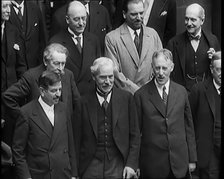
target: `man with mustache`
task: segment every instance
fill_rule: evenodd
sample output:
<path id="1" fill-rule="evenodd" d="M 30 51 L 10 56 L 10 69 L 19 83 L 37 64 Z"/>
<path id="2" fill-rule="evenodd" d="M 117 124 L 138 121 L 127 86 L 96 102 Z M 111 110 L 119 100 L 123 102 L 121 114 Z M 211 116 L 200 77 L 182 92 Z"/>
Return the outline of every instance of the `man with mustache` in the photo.
<path id="1" fill-rule="evenodd" d="M 143 23 L 144 5 L 142 0 L 124 0 L 123 5 L 123 15 L 125 22 L 118 28 L 112 31 L 106 35 L 105 40 L 105 55 L 113 60 L 116 65 L 117 71 L 115 74 L 115 84 L 120 88 L 128 91 L 133 94 L 137 90 L 143 85 L 150 81 L 152 77 L 152 71 L 151 66 L 152 56 L 153 52 L 162 48 L 162 44 L 158 34 L 154 29 L 144 26 Z"/>
<path id="2" fill-rule="evenodd" d="M 197 143 L 198 163 L 198 170 L 199 178 L 216 179 L 220 178 L 221 150 L 221 89 L 221 51 L 217 51 L 219 52 L 214 53 L 210 64 L 210 68 L 212 77 L 204 81 L 193 86 L 190 94 L 189 99 L 192 111 L 192 114 L 194 122 L 196 139 Z"/>
<path id="3" fill-rule="evenodd" d="M 140 141 L 140 137 L 136 109 L 134 102 L 133 96 L 127 92 L 114 87 L 114 74 L 115 68 L 112 60 L 105 57 L 97 58 L 91 67 L 91 73 L 96 85 L 89 93 L 81 97 L 81 109 L 79 121 L 79 151 L 79 176 L 83 179 L 104 179 L 109 178 L 113 179 L 118 178 L 129 178 L 136 177 L 135 171 L 138 166 L 138 161 Z"/>
<path id="4" fill-rule="evenodd" d="M 140 168 L 140 174 L 141 178 L 154 179 L 158 178 L 161 179 L 184 179 L 189 177 L 189 172 L 193 172 L 196 167 L 197 156 L 196 155 L 196 147 L 194 133 L 194 129 L 190 106 L 189 104 L 187 91 L 184 87 L 170 80 L 170 74 L 173 70 L 174 66 L 172 58 L 172 54 L 168 49 L 164 49 L 154 52 L 152 59 L 152 66 L 155 78 L 140 88 L 134 95 L 137 107 L 141 137 L 140 158 L 139 162 Z"/>
<path id="5" fill-rule="evenodd" d="M 12 146 L 13 160 L 15 164 L 16 174 L 17 178 L 36 179 L 44 178 L 47 179 L 55 178 L 66 179 L 74 179 L 77 175 L 76 155 L 75 155 L 73 135 L 71 121 L 71 117 L 66 111 L 66 105 L 59 100 L 62 90 L 62 83 L 60 74 L 50 71 L 44 71 L 38 79 L 38 83 L 40 94 L 38 98 L 21 107 L 20 112 L 16 120 L 16 124 Z"/>
<path id="6" fill-rule="evenodd" d="M 73 73 L 69 70 L 65 68 L 65 65 L 68 54 L 68 50 L 62 45 L 56 43 L 52 43 L 45 48 L 43 56 L 43 63 L 40 65 L 25 72 L 19 81 L 6 90 L 2 95 L 2 101 L 5 112 L 15 123 L 15 120 L 18 116 L 20 107 L 26 103 L 30 102 L 30 101 L 39 97 L 40 93 L 38 85 L 38 79 L 41 74 L 46 70 L 48 71 L 52 71 L 60 75 L 62 79 L 62 92 L 60 100 L 66 104 L 66 109 L 68 114 L 72 115 L 73 111 L 76 110 L 78 104 L 77 102 L 80 95 L 76 86 L 74 79 Z"/>
<path id="7" fill-rule="evenodd" d="M 210 70 L 209 68 L 211 55 L 216 51 L 220 49 L 219 43 L 216 36 L 215 36 L 209 32 L 202 29 L 203 24 L 205 20 L 205 13 L 203 7 L 196 3 L 187 6 L 185 13 L 185 23 L 186 31 L 173 37 L 168 43 L 167 48 L 172 52 L 174 60 L 175 67 L 172 75 L 172 79 L 176 82 L 186 87 L 187 91 L 190 92 L 193 85 L 201 81 L 204 81 L 207 77 L 211 76 Z"/>
<path id="8" fill-rule="evenodd" d="M 60 43 L 68 49 L 69 53 L 67 60 L 66 67 L 73 72 L 75 81 L 77 85 L 79 91 L 81 95 L 85 94 L 89 89 L 94 87 L 94 81 L 92 80 L 91 73 L 89 69 L 93 61 L 101 55 L 101 51 L 99 39 L 94 34 L 85 31 L 86 26 L 87 14 L 85 6 L 80 2 L 75 0 L 68 3 L 66 10 L 66 16 L 64 17 L 68 26 L 66 29 L 62 29 L 60 32 L 53 36 L 50 40 L 51 43 Z"/>

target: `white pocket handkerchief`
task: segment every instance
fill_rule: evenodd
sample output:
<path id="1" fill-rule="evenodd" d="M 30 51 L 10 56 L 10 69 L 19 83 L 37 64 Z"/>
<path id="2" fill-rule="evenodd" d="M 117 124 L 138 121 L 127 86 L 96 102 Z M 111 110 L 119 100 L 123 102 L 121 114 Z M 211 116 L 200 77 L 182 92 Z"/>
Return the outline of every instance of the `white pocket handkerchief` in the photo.
<path id="1" fill-rule="evenodd" d="M 164 16 L 167 15 L 167 11 L 163 11 L 160 15 L 160 16 Z"/>
<path id="2" fill-rule="evenodd" d="M 18 51 L 20 50 L 20 48 L 18 44 L 14 44 L 13 48 Z"/>
<path id="3" fill-rule="evenodd" d="M 37 23 L 35 23 L 34 26 L 37 26 Z"/>

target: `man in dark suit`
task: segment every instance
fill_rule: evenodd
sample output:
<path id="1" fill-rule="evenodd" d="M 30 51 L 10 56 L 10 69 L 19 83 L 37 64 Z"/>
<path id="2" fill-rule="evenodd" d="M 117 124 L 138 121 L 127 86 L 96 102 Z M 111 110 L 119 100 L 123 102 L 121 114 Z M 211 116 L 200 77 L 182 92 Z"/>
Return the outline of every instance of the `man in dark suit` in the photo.
<path id="1" fill-rule="evenodd" d="M 59 44 L 51 44 L 45 48 L 43 59 L 43 64 L 37 67 L 31 69 L 24 73 L 24 74 L 18 82 L 14 84 L 9 88 L 2 94 L 2 102 L 4 106 L 5 112 L 9 117 L 10 115 L 10 120 L 13 120 L 13 124 L 15 123 L 15 119 L 18 117 L 20 106 L 24 105 L 24 100 L 26 103 L 39 97 L 40 93 L 38 86 L 38 79 L 42 72 L 46 70 L 55 72 L 62 75 L 62 86 L 63 86 L 61 95 L 60 100 L 66 104 L 67 113 L 72 115 L 73 111 L 77 108 L 77 101 L 80 96 L 77 88 L 75 83 L 73 73 L 69 70 L 64 68 L 68 54 L 68 52 L 66 48 Z M 7 133 L 9 134 L 11 140 L 13 130 Z"/>
<path id="2" fill-rule="evenodd" d="M 154 72 L 155 78 L 138 90 L 134 95 L 137 107 L 141 137 L 140 166 L 140 173 L 142 178 L 149 178 L 156 179 L 154 178 L 166 179 L 185 178 L 188 176 L 188 172 L 192 172 L 196 167 L 197 156 L 196 155 L 196 147 L 194 133 L 194 129 L 190 106 L 189 104 L 187 91 L 184 87 L 170 80 L 170 74 L 174 67 L 172 59 L 172 54 L 168 49 L 163 49 L 154 53 L 152 59 L 152 67 Z"/>
<path id="3" fill-rule="evenodd" d="M 61 75 L 54 72 L 44 71 L 38 80 L 38 84 L 40 92 L 39 98 L 31 101 L 20 109 L 20 113 L 16 121 L 16 125 L 14 135 L 12 148 L 13 156 L 13 160 L 15 164 L 17 178 L 48 179 L 58 178 L 63 179 L 74 179 L 77 175 L 77 168 L 73 137 L 73 133 L 71 123 L 71 119 L 68 113 L 66 113 L 66 105 L 59 100 L 62 89 Z"/>
<path id="4" fill-rule="evenodd" d="M 156 30 L 159 35 L 164 47 L 166 46 L 168 41 L 174 36 L 176 35 L 176 0 L 144 0 L 145 9 L 143 23 L 147 26 L 152 28 Z"/>
<path id="5" fill-rule="evenodd" d="M 199 177 L 201 178 L 214 179 L 219 178 L 220 171 L 221 145 L 221 52 L 219 51 L 214 54 L 212 58 L 210 68 L 212 77 L 205 81 L 197 84 L 193 87 L 189 96 L 189 99 L 191 107 L 194 124 L 197 144 L 198 164 Z"/>
<path id="6" fill-rule="evenodd" d="M 136 109 L 133 97 L 130 93 L 126 92 L 114 87 L 114 65 L 112 60 L 105 57 L 97 58 L 91 67 L 93 78 L 96 84 L 95 89 L 93 89 L 87 94 L 81 97 L 81 113 L 79 132 L 80 130 L 79 138 L 80 145 L 79 152 L 79 175 L 83 179 L 121 178 L 130 178 L 136 176 L 135 171 L 138 166 L 138 161 L 140 142 L 140 138 Z"/>
<path id="7" fill-rule="evenodd" d="M 98 38 L 93 34 L 86 32 L 84 32 L 86 25 L 87 13 L 85 7 L 81 2 L 77 1 L 73 1 L 68 4 L 66 16 L 66 21 L 69 27 L 65 30 L 63 30 L 51 38 L 49 42 L 54 42 L 59 43 L 63 45 L 68 49 L 69 53 L 67 60 L 66 67 L 72 71 L 79 91 L 81 95 L 85 94 L 89 89 L 94 87 L 94 83 L 92 79 L 90 70 L 89 68 L 94 60 L 100 56 L 100 44 Z"/>
<path id="8" fill-rule="evenodd" d="M 172 75 L 172 79 L 176 82 L 186 87 L 189 93 L 193 85 L 207 78 L 210 74 L 209 66 L 210 62 L 209 58 L 212 53 L 220 49 L 219 44 L 217 39 L 214 35 L 209 32 L 202 30 L 202 26 L 204 22 L 205 18 L 205 13 L 203 8 L 198 4 L 191 4 L 186 8 L 185 17 L 185 21 L 186 31 L 172 38 L 168 43 L 167 47 L 173 54 L 175 67 Z"/>
<path id="9" fill-rule="evenodd" d="M 112 28 L 112 27 L 109 15 L 107 9 L 103 6 L 99 4 L 95 1 L 87 0 L 78 0 L 83 3 L 86 9 L 87 13 L 87 20 L 85 30 L 86 32 L 90 32 L 94 34 L 99 38 L 101 47 L 101 52 L 103 55 L 104 51 L 104 40 L 106 33 L 108 33 Z M 68 5 L 64 5 L 53 14 L 52 19 L 52 23 L 50 35 L 52 36 L 54 35 L 62 29 L 68 30 L 67 29 L 68 23 L 67 25 L 66 20 L 64 17 L 66 16 L 66 6 Z"/>
<path id="10" fill-rule="evenodd" d="M 37 66 L 41 64 L 42 62 L 42 58 L 41 56 L 45 47 L 46 43 L 46 29 L 44 29 L 44 25 L 40 9 L 39 8 L 34 2 L 27 0 L 14 0 L 16 1 L 12 1 L 12 5 L 11 10 L 12 11 L 9 22 L 17 27 L 19 31 L 20 36 L 19 36 L 23 44 L 21 48 L 23 50 L 23 54 L 28 68 L 32 68 Z"/>
<path id="11" fill-rule="evenodd" d="M 3 92 L 10 86 L 18 80 L 26 70 L 27 69 L 25 61 L 22 56 L 21 47 L 21 43 L 19 40 L 19 33 L 15 26 L 14 26 L 8 22 L 11 12 L 11 2 L 9 1 L 3 0 L 1 6 L 1 15 L 2 13 L 1 20 L 1 50 L 1 92 Z"/>

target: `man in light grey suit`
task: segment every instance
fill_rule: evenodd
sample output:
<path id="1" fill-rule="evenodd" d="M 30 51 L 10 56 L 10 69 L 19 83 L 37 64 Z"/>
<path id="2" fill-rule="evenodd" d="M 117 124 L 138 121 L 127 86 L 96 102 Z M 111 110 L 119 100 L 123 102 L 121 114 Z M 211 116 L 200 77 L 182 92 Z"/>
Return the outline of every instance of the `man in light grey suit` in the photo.
<path id="1" fill-rule="evenodd" d="M 152 56 L 153 52 L 162 49 L 162 44 L 158 34 L 154 29 L 147 27 L 143 25 L 143 21 L 144 5 L 142 0 L 124 0 L 123 7 L 123 15 L 125 22 L 118 28 L 111 32 L 106 35 L 105 40 L 105 55 L 113 60 L 117 67 L 117 72 L 115 75 L 116 79 L 115 84 L 119 87 L 132 93 L 132 94 L 142 86 L 146 83 L 151 80 L 152 76 L 152 71 L 151 66 Z"/>

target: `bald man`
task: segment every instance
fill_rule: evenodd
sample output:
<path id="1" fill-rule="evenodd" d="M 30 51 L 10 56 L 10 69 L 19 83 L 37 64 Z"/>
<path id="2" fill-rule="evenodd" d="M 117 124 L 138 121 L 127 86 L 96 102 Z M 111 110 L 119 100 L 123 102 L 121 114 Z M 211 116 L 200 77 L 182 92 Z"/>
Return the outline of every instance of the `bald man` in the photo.
<path id="1" fill-rule="evenodd" d="M 60 43 L 68 49 L 69 53 L 67 60 L 66 67 L 72 71 L 74 75 L 76 84 L 81 95 L 85 94 L 88 90 L 95 86 L 91 76 L 90 67 L 93 61 L 101 55 L 101 51 L 99 39 L 95 35 L 88 32 L 84 31 L 86 27 L 87 13 L 85 7 L 81 2 L 77 1 L 73 1 L 68 4 L 66 11 L 66 16 L 63 18 L 66 18 L 66 23 L 68 24 L 68 28 L 61 31 L 51 38 L 49 42 L 53 42 Z"/>
<path id="2" fill-rule="evenodd" d="M 212 54 L 216 51 L 220 49 L 219 43 L 216 36 L 209 32 L 202 29 L 203 24 L 205 20 L 205 12 L 202 6 L 196 3 L 187 6 L 185 13 L 185 23 L 186 31 L 172 38 L 168 43 L 167 48 L 171 51 L 173 55 L 173 59 L 175 66 L 172 76 L 173 80 L 178 83 L 186 87 L 189 93 L 193 85 L 201 81 L 204 81 L 207 77 L 211 76 L 209 65 L 210 65 L 210 59 Z"/>

